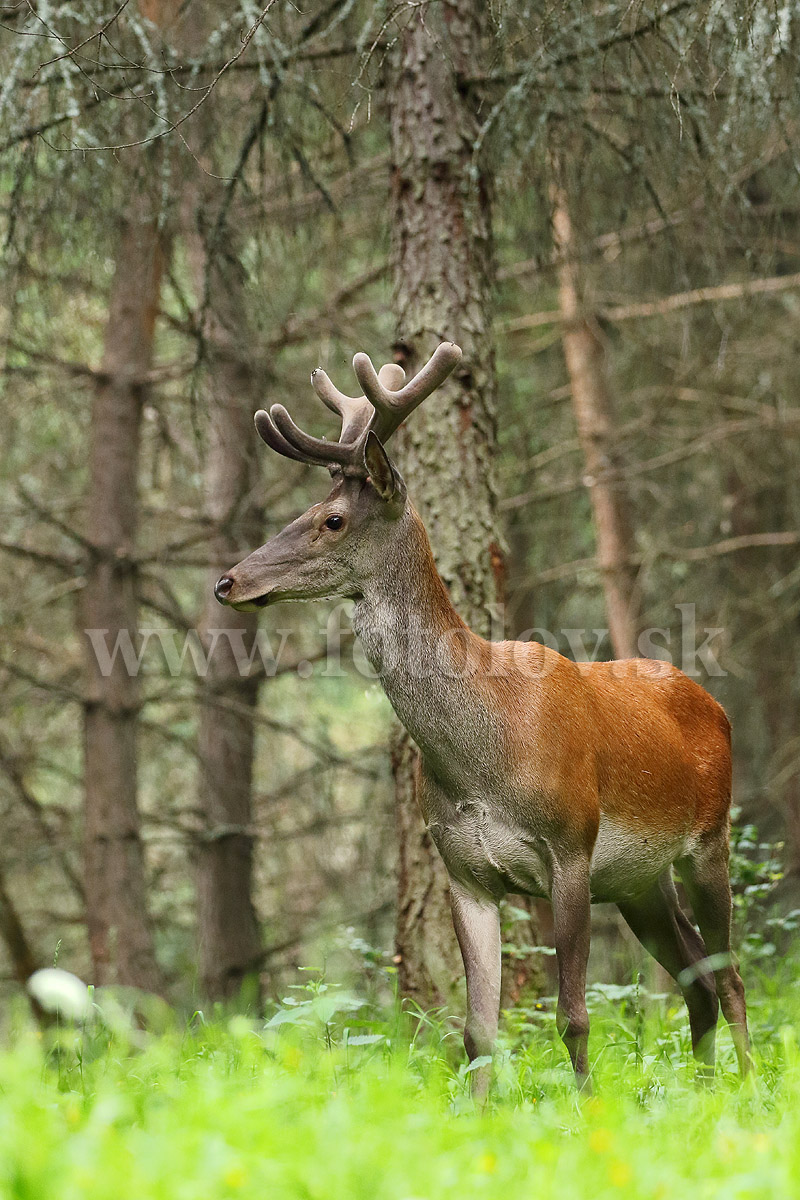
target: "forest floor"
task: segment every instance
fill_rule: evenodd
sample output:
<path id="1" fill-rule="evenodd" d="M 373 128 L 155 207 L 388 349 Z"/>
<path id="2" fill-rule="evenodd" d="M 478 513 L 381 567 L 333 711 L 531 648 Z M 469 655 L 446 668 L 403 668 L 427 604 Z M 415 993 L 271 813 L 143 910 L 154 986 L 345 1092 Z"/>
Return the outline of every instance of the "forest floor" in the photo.
<path id="1" fill-rule="evenodd" d="M 742 1086 L 737 1077 L 729 1034 L 720 1026 L 718 1077 L 705 1089 L 695 1083 L 684 1010 L 677 998 L 651 998 L 629 988 L 593 991 L 591 1048 L 595 1095 L 578 1099 L 550 1013 L 536 1008 L 509 1018 L 492 1101 L 484 1113 L 473 1110 L 456 1025 L 440 1017 L 377 1016 L 367 1003 L 318 982 L 295 993 L 268 1025 L 240 1016 L 207 1022 L 198 1013 L 187 1023 L 161 1011 L 161 1032 L 143 1033 L 117 997 L 97 1000 L 101 1015 L 88 1026 L 37 1031 L 21 1014 L 7 1025 L 0 1054 L 0 1196 L 24 1200 L 211 1200 L 232 1197 L 320 1200 L 462 1200 L 466 1197 L 605 1198 L 790 1198 L 800 1193 L 800 1072 L 798 975 L 783 963 L 780 982 L 762 977 L 749 991 L 758 1072 Z"/>

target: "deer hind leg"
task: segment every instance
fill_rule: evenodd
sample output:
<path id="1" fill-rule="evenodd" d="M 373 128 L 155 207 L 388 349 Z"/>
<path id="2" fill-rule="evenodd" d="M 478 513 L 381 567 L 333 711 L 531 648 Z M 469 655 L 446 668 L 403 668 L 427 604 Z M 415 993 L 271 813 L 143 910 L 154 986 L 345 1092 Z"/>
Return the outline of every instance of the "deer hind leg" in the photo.
<path id="1" fill-rule="evenodd" d="M 590 943 L 591 909 L 589 878 L 589 861 L 576 858 L 566 863 L 553 862 L 551 895 L 553 911 L 555 949 L 557 954 L 559 984 L 556 1017 L 558 1030 L 569 1053 L 579 1088 L 591 1093 L 588 1064 L 589 1018 L 585 1000 L 586 974 Z"/>
<path id="2" fill-rule="evenodd" d="M 711 1078 L 714 1069 L 715 1035 L 719 1004 L 713 980 L 707 973 L 696 967 L 707 958 L 706 946 L 681 907 L 671 874 L 667 870 L 648 892 L 632 900 L 618 904 L 619 910 L 638 939 L 647 950 L 678 983 L 688 1009 L 693 1051 L 704 1078 Z"/>
<path id="3" fill-rule="evenodd" d="M 467 1013 L 464 1036 L 465 1048 L 471 1063 L 477 1058 L 491 1055 L 498 1027 L 501 981 L 501 956 L 499 911 L 496 903 L 490 899 L 478 899 L 451 878 L 450 896 L 453 921 L 465 968 L 467 993 Z M 471 1076 L 472 1097 L 483 1099 L 487 1094 L 491 1077 L 491 1065 L 485 1064 L 475 1069 Z"/>
<path id="4" fill-rule="evenodd" d="M 747 1022 L 744 986 L 731 951 L 731 921 L 732 903 L 728 863 L 729 856 L 727 830 L 702 843 L 694 853 L 681 860 L 677 865 L 710 958 L 716 983 L 716 988 L 723 1014 L 730 1027 L 742 1076 L 746 1075 L 752 1063 Z"/>

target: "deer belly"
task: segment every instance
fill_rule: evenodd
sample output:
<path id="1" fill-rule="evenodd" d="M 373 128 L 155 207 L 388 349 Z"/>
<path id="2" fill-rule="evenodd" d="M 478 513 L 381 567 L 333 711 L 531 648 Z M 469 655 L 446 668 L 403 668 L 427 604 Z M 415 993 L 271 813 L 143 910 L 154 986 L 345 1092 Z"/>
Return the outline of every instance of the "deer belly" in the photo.
<path id="1" fill-rule="evenodd" d="M 649 888 L 664 870 L 686 851 L 688 838 L 685 833 L 649 831 L 645 833 L 633 827 L 602 817 L 592 857 L 590 883 L 593 901 L 618 901 L 633 898 Z"/>
<path id="2" fill-rule="evenodd" d="M 471 809 L 454 817 L 451 813 L 446 820 L 431 820 L 428 828 L 451 876 L 472 891 L 477 888 L 498 898 L 510 891 L 542 897 L 549 896 L 548 873 L 542 856 L 538 853 L 533 839 L 484 810 Z"/>

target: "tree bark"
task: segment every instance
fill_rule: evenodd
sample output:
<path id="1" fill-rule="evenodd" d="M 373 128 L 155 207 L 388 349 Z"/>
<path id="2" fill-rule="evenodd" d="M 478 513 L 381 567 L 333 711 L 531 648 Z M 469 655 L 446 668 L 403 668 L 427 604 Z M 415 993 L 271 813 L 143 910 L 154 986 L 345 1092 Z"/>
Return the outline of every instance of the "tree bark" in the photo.
<path id="1" fill-rule="evenodd" d="M 493 279 L 490 184 L 482 168 L 474 173 L 473 146 L 478 125 L 457 84 L 457 75 L 474 67 L 482 48 L 484 9 L 476 0 L 448 0 L 414 9 L 398 33 L 390 59 L 387 86 L 391 140 L 392 259 L 397 361 L 412 375 L 444 338 L 458 342 L 465 353 L 461 364 L 431 402 L 422 406 L 398 436 L 398 459 L 414 501 L 428 529 L 440 572 L 460 613 L 477 632 L 488 636 L 496 625 L 503 589 L 503 556 L 499 545 L 492 463 L 496 450 L 495 382 L 491 322 Z M 424 1007 L 450 1002 L 464 974 L 451 922 L 446 870 L 423 825 L 417 802 L 417 750 L 402 731 L 396 731 L 392 755 L 399 852 L 396 945 L 400 991 Z"/>
<path id="2" fill-rule="evenodd" d="M 612 397 L 604 347 L 596 320 L 584 305 L 579 256 L 560 162 L 554 158 L 551 191 L 554 249 L 560 260 L 558 272 L 563 351 L 570 382 L 573 411 L 585 464 L 585 479 L 589 492 L 610 637 L 614 658 L 637 657 L 641 601 L 635 565 L 635 541 L 630 498 L 624 483 L 617 454 Z"/>
<path id="3" fill-rule="evenodd" d="M 209 548 L 215 565 L 208 582 L 203 627 L 208 648 L 218 632 L 201 692 L 199 798 L 204 824 L 197 855 L 198 920 L 201 976 L 205 994 L 213 999 L 258 1002 L 262 948 L 261 933 L 252 898 L 253 850 L 252 815 L 252 780 L 255 735 L 253 714 L 258 701 L 259 680 L 240 674 L 233 646 L 251 655 L 258 626 L 258 613 L 239 613 L 216 602 L 212 590 L 215 579 L 262 541 L 263 513 L 258 497 L 258 442 L 251 417 L 258 406 L 255 380 L 245 364 L 245 348 L 235 341 L 247 327 L 238 260 L 221 253 L 208 267 L 213 273 L 209 319 L 210 436 L 205 481 L 207 514 L 214 525 Z"/>
<path id="4" fill-rule="evenodd" d="M 142 195 L 133 200 L 120 234 L 106 330 L 104 359 L 93 397 L 90 434 L 87 533 L 91 547 L 81 607 L 82 628 L 104 630 L 111 649 L 120 633 L 136 645 L 138 576 L 135 558 L 138 501 L 137 484 L 142 406 L 147 390 L 145 378 L 152 365 L 155 323 L 165 259 L 165 240 Z M 84 723 L 85 817 L 85 881 L 89 940 L 95 984 L 114 982 L 157 992 L 162 987 L 146 906 L 145 870 L 137 796 L 137 723 L 139 708 L 139 685 L 118 653 L 106 675 L 89 641 L 85 639 L 87 683 Z"/>

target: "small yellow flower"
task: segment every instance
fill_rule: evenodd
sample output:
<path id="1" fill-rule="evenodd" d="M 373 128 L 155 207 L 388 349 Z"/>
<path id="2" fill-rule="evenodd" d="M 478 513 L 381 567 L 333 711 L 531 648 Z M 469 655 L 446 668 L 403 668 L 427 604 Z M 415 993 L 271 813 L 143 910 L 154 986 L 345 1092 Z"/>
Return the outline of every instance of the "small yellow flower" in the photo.
<path id="1" fill-rule="evenodd" d="M 492 1153 L 485 1153 L 478 1158 L 477 1166 L 478 1170 L 485 1173 L 494 1173 L 497 1166 L 497 1157 Z"/>
<path id="2" fill-rule="evenodd" d="M 753 1147 L 757 1153 L 767 1153 L 771 1146 L 771 1139 L 766 1133 L 758 1133 L 753 1139 Z"/>
<path id="3" fill-rule="evenodd" d="M 235 1189 L 241 1189 L 247 1182 L 247 1175 L 244 1169 L 239 1165 L 228 1168 L 223 1177 L 223 1182 L 228 1188 Z"/>
<path id="4" fill-rule="evenodd" d="M 288 1046 L 284 1052 L 284 1064 L 287 1069 L 291 1071 L 298 1071 L 302 1063 L 302 1052 L 295 1046 Z"/>
<path id="5" fill-rule="evenodd" d="M 731 1136 L 725 1133 L 721 1133 L 717 1139 L 717 1153 L 723 1161 L 730 1160 L 735 1154 L 737 1150 L 737 1144 Z"/>
<path id="6" fill-rule="evenodd" d="M 617 1187 L 623 1188 L 631 1181 L 632 1173 L 629 1164 L 621 1160 L 617 1160 L 610 1165 L 609 1172 L 609 1177 L 612 1184 Z"/>
<path id="7" fill-rule="evenodd" d="M 608 1152 L 611 1146 L 612 1140 L 611 1134 L 609 1130 L 603 1127 L 592 1130 L 589 1136 L 589 1147 L 594 1153 L 601 1154 Z"/>

